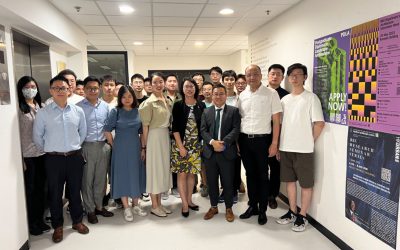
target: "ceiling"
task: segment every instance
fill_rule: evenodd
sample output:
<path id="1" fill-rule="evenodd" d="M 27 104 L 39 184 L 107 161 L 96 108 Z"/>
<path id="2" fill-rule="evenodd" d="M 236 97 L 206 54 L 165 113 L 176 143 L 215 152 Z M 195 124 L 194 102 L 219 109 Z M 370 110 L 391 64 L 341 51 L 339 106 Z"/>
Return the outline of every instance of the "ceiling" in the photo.
<path id="1" fill-rule="evenodd" d="M 125 1 L 117 0 L 48 0 L 88 34 L 88 50 L 115 51 L 126 51 L 133 50 L 136 55 L 229 55 L 239 50 L 248 48 L 248 34 L 259 27 L 268 22 L 301 0 L 169 0 L 130 0 Z M 131 6 L 136 10 L 130 14 L 122 14 L 118 8 L 122 4 Z M 234 10 L 233 14 L 224 16 L 218 13 L 222 8 L 230 8 Z M 133 42 L 142 42 L 144 45 L 134 45 Z M 80 6 L 79 13 L 74 7 Z M 194 45 L 200 41 L 203 45 Z"/>

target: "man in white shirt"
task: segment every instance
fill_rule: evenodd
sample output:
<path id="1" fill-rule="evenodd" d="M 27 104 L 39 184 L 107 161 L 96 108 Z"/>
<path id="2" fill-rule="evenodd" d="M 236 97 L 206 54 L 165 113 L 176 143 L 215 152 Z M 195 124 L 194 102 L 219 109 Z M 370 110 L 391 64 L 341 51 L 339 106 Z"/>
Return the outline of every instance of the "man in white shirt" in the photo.
<path id="1" fill-rule="evenodd" d="M 248 87 L 239 95 L 238 106 L 241 116 L 241 132 L 239 138 L 239 147 L 247 178 L 249 205 L 248 209 L 239 217 L 242 219 L 247 219 L 254 215 L 258 215 L 258 223 L 263 226 L 267 221 L 266 213 L 268 202 L 268 189 L 269 185 L 268 172 L 268 158 L 276 155 L 278 148 L 278 142 L 280 126 L 280 117 L 282 110 L 278 93 L 274 90 L 265 86 L 261 82 L 262 76 L 260 67 L 256 65 L 251 65 L 246 68 L 245 74 Z"/>
<path id="2" fill-rule="evenodd" d="M 287 192 L 289 201 L 290 209 L 286 214 L 277 219 L 277 223 L 282 224 L 286 224 L 293 223 L 292 230 L 298 232 L 304 231 L 307 224 L 306 214 L 310 205 L 311 201 L 314 182 L 314 143 L 321 133 L 324 126 L 324 118 L 320 101 L 317 96 L 313 93 L 304 89 L 304 83 L 307 78 L 307 67 L 301 64 L 297 63 L 292 65 L 288 68 L 287 75 L 289 82 L 292 86 L 292 92 L 288 95 L 282 98 L 283 115 L 280 139 L 280 152 L 277 158 L 281 160 L 281 181 L 286 183 Z M 297 212 L 297 191 L 296 182 L 298 179 L 301 189 L 301 211 Z"/>

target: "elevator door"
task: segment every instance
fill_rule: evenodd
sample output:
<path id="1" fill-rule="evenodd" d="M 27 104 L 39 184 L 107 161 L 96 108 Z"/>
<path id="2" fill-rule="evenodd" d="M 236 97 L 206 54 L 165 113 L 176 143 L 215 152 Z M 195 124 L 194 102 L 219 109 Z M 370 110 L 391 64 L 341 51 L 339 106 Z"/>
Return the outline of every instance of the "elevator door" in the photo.
<path id="1" fill-rule="evenodd" d="M 14 49 L 13 51 L 15 76 L 17 82 L 21 77 L 26 75 L 31 76 L 36 80 L 39 86 L 41 96 L 43 102 L 50 97 L 48 89 L 49 89 L 49 82 L 51 78 L 51 70 L 49 50 L 48 46 L 33 39 L 15 30 L 12 30 L 13 41 L 13 45 Z"/>

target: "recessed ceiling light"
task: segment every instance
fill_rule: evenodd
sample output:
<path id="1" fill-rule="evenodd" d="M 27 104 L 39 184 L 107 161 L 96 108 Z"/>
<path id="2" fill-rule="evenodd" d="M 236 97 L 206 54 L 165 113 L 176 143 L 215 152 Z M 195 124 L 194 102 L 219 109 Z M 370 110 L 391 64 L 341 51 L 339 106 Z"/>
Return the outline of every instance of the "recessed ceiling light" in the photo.
<path id="1" fill-rule="evenodd" d="M 128 5 L 120 5 L 119 8 L 120 12 L 124 14 L 129 14 L 135 11 L 135 9 Z"/>
<path id="2" fill-rule="evenodd" d="M 139 45 L 137 46 L 142 45 L 143 45 L 143 42 L 137 41 L 132 43 L 134 44 L 132 45 Z"/>
<path id="3" fill-rule="evenodd" d="M 195 46 L 201 46 L 205 44 L 201 41 L 196 41 L 195 44 Z"/>
<path id="4" fill-rule="evenodd" d="M 222 15 L 229 15 L 234 13 L 234 10 L 229 8 L 225 8 L 219 11 L 221 12 L 218 12 Z"/>

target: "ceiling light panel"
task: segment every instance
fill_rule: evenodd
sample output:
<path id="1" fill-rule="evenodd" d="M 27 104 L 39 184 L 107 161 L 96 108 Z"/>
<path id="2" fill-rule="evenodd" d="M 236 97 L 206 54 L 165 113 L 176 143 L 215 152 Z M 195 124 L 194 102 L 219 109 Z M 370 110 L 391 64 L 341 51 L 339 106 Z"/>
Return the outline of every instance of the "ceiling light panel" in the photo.
<path id="1" fill-rule="evenodd" d="M 134 12 L 135 10 L 132 6 L 124 4 L 120 4 L 122 5 L 119 5 L 119 10 L 121 14 L 130 14 Z"/>
<path id="2" fill-rule="evenodd" d="M 126 15 L 122 13 L 121 14 L 119 7 L 119 6 L 123 4 L 123 2 L 117 2 L 101 1 L 97 1 L 98 4 L 100 8 L 105 15 Z M 132 3 L 127 4 L 136 10 L 132 13 L 132 15 L 139 16 L 151 16 L 151 4 L 149 3 L 141 3 L 136 2 Z"/>

